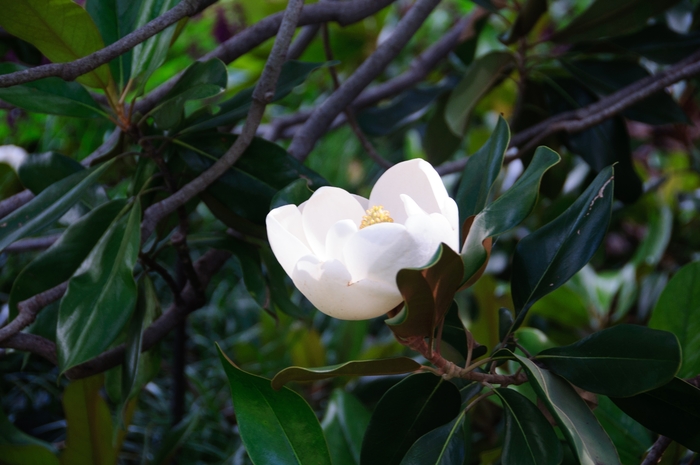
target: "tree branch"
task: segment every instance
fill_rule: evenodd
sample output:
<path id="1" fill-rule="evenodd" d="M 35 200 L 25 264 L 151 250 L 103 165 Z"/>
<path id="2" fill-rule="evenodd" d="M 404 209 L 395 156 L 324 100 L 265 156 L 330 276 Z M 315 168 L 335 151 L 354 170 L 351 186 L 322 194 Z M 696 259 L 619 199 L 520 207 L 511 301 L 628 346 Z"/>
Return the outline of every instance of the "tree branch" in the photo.
<path id="1" fill-rule="evenodd" d="M 65 63 L 55 63 L 39 66 L 0 76 L 0 88 L 12 86 L 29 82 L 48 77 L 59 77 L 67 81 L 71 81 L 82 75 L 94 70 L 126 52 L 183 18 L 191 16 L 197 13 L 214 2 L 216 0 L 184 0 L 161 16 L 155 19 L 110 45 L 91 54 L 74 61 Z"/>
<path id="2" fill-rule="evenodd" d="M 240 157 L 252 141 L 263 116 L 267 104 L 272 100 L 279 75 L 287 54 L 288 47 L 296 28 L 303 5 L 303 0 L 290 0 L 285 11 L 278 34 L 261 76 L 253 92 L 252 98 L 253 102 L 248 112 L 248 116 L 240 135 L 226 153 L 213 165 L 196 178 L 184 186 L 173 195 L 151 206 L 145 211 L 141 229 L 143 242 L 148 239 L 159 221 L 205 189 L 234 164 Z"/>
<path id="3" fill-rule="evenodd" d="M 300 160 L 304 160 L 314 147 L 318 139 L 328 128 L 336 117 L 372 82 L 401 51 L 436 6 L 440 0 L 417 0 L 409 11 L 397 26 L 393 34 L 379 46 L 371 56 L 344 82 L 342 86 L 315 110 L 293 138 L 288 150 L 291 155 Z"/>
<path id="4" fill-rule="evenodd" d="M 50 304 L 60 299 L 66 291 L 69 283 L 65 282 L 23 301 L 18 303 L 18 313 L 17 317 L 5 326 L 0 329 L 0 342 L 4 341 L 18 333 L 31 324 L 35 319 L 39 311 Z"/>
<path id="5" fill-rule="evenodd" d="M 665 451 L 669 446 L 673 440 L 665 436 L 660 435 L 657 439 L 650 451 L 645 458 L 641 464 L 642 465 L 655 465 L 659 463 Z"/>
<path id="6" fill-rule="evenodd" d="M 3 218 L 24 205 L 30 201 L 35 197 L 33 193 L 28 190 L 24 190 L 4 200 L 0 201 L 0 218 Z"/>
<path id="7" fill-rule="evenodd" d="M 55 234 L 47 236 L 34 238 L 28 238 L 19 240 L 6 247 L 3 252 L 12 253 L 21 253 L 31 251 L 48 249 L 62 234 Z"/>
<path id="8" fill-rule="evenodd" d="M 289 60 L 297 60 L 303 53 L 305 51 L 316 36 L 320 28 L 320 24 L 311 24 L 307 26 L 304 26 L 294 41 L 289 48 L 286 59 Z"/>

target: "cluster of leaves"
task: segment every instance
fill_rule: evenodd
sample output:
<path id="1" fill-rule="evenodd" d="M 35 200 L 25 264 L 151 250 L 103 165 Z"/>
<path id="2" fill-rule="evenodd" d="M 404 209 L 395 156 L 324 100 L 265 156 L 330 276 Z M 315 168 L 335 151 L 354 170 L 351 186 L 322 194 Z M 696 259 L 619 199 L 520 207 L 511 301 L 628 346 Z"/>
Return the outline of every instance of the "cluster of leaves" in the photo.
<path id="1" fill-rule="evenodd" d="M 264 217 L 272 207 L 305 201 L 317 187 L 329 184 L 365 191 L 379 172 L 345 127 L 328 134 L 305 164 L 288 155 L 283 143 L 256 138 L 233 167 L 157 226 L 154 236 L 140 237 L 143 212 L 203 173 L 227 152 L 238 137 L 231 133 L 253 105 L 251 79 L 259 75 L 267 54 L 253 50 L 232 68 L 217 59 L 192 62 L 186 51 L 202 44 L 197 28 L 228 24 L 224 10 L 207 9 L 203 20 L 176 23 L 110 62 L 70 82 L 50 77 L 0 90 L 0 99 L 18 108 L 6 113 L 21 122 L 0 131 L 5 140 L 35 149 L 17 172 L 0 171 L 2 199 L 27 188 L 34 198 L 1 220 L 0 252 L 24 238 L 59 237 L 45 250 L 26 254 L 2 253 L 1 289 L 10 322 L 22 312 L 21 302 L 65 284 L 65 294 L 41 310 L 23 332 L 55 344 L 57 367 L 20 352 L 3 354 L 0 420 L 0 463 L 169 463 L 181 447 L 180 462 L 387 464 L 549 463 L 638 463 L 652 444 L 652 432 L 675 440 L 672 457 L 690 456 L 700 448 L 700 390 L 692 379 L 700 373 L 700 304 L 697 236 L 700 177 L 692 171 L 692 138 L 679 125 L 698 121 L 694 80 L 687 80 L 679 100 L 663 90 L 580 132 L 546 139 L 563 157 L 545 146 L 517 153 L 526 168 L 507 151 L 512 137 L 504 113 L 516 134 L 541 121 L 589 105 L 649 75 L 649 70 L 682 60 L 697 49 L 696 6 L 691 1 L 530 0 L 518 2 L 478 1 L 485 14 L 468 1 L 448 1 L 427 20 L 434 34 L 443 33 L 449 13 L 479 13 L 472 38 L 460 44 L 430 81 L 357 113 L 359 127 L 390 162 L 421 155 L 436 165 L 472 154 L 454 186 L 464 241 L 459 254 L 444 246 L 424 268 L 401 270 L 396 279 L 406 305 L 384 322 L 340 322 L 321 316 L 294 290 L 265 242 Z M 84 8 L 71 1 L 1 1 L 2 52 L 19 59 L 0 63 L 0 75 L 48 60 L 61 63 L 85 56 L 116 41 L 179 4 L 175 0 L 131 2 L 87 0 Z M 322 69 L 332 66 L 349 76 L 364 57 L 363 45 L 390 30 L 403 12 L 398 6 L 375 16 L 377 24 L 332 31 L 330 43 L 341 62 L 329 62 L 319 38 L 299 60 L 284 63 L 273 99 L 275 116 L 308 105 L 332 88 Z M 148 339 L 148 328 L 162 317 L 161 304 L 177 311 L 190 262 L 212 249 L 225 250 L 233 256 L 212 281 L 208 304 L 191 318 L 186 370 L 161 345 L 182 346 L 183 341 Z M 167 391 L 177 387 L 178 369 L 188 377 L 187 416 L 170 429 Z M 79 379 L 104 353 L 123 347 L 122 363 L 102 374 Z M 178 71 L 175 82 L 153 107 L 140 111 L 142 96 Z M 248 16 L 260 20 L 280 7 L 244 1 Z M 396 61 L 404 65 L 427 38 L 422 31 Z M 615 237 L 634 251 L 607 256 Z M 442 377 L 429 372 L 408 346 L 419 351 Z M 641 128 L 653 132 L 653 140 L 630 141 Z M 648 222 L 641 239 L 627 231 Z M 684 34 L 671 29 L 680 18 L 687 23 Z M 85 158 L 105 140 L 100 156 Z M 236 85 L 243 67 L 253 71 Z"/>

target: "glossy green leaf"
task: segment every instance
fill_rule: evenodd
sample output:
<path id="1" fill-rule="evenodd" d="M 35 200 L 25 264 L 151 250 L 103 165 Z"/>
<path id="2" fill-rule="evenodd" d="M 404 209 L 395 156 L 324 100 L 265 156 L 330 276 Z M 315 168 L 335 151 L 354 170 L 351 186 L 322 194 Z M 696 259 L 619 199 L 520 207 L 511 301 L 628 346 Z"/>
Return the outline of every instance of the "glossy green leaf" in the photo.
<path id="1" fill-rule="evenodd" d="M 555 33 L 551 40 L 558 42 L 574 43 L 586 40 L 593 40 L 621 35 L 642 27 L 646 25 L 648 19 L 661 13 L 680 1 L 678 0 L 595 0 L 586 10 L 572 21 L 563 29 Z"/>
<path id="2" fill-rule="evenodd" d="M 640 80 L 650 76 L 649 72 L 636 61 L 631 61 L 620 59 L 613 60 L 583 60 L 569 61 L 561 60 L 563 64 L 573 77 L 594 92 L 602 96 L 611 94 Z M 679 105 L 669 94 L 662 90 L 627 108 L 622 114 L 627 118 L 648 124 L 657 125 L 680 123 L 689 124 L 689 119 Z"/>
<path id="3" fill-rule="evenodd" d="M 364 433 L 370 420 L 370 413 L 354 396 L 341 389 L 335 389 L 332 393 L 321 425 L 332 455 L 334 465 L 359 465 L 361 446 Z"/>
<path id="4" fill-rule="evenodd" d="M 142 1 L 118 0 L 88 0 L 85 4 L 85 8 L 94 21 L 107 47 L 127 35 L 134 30 L 136 20 Z M 129 50 L 110 62 L 110 68 L 113 76 L 120 88 L 124 88 L 131 75 L 132 50 Z"/>
<path id="5" fill-rule="evenodd" d="M 518 345 L 524 348 L 531 355 L 537 355 L 542 351 L 556 346 L 547 336 L 547 335 L 538 329 L 529 327 L 520 327 L 514 334 Z"/>
<path id="6" fill-rule="evenodd" d="M 619 47 L 636 53 L 650 60 L 663 64 L 672 64 L 688 56 L 698 50 L 700 43 L 700 32 L 694 31 L 685 34 L 681 34 L 671 30 L 664 22 L 659 21 L 644 28 L 632 34 L 610 40 L 609 42 Z"/>
<path id="7" fill-rule="evenodd" d="M 149 39 L 137 45 L 132 49 L 131 78 L 138 82 L 137 92 L 141 93 L 146 82 L 156 69 L 160 67 L 165 60 L 168 51 L 177 26 L 177 24 L 173 24 Z M 132 29 L 136 30 L 150 21 L 162 15 L 175 6 L 179 2 L 176 0 L 143 0 Z"/>
<path id="8" fill-rule="evenodd" d="M 547 349 L 541 352 L 536 359 L 544 364 L 552 371 L 582 389 L 599 394 L 618 397 L 627 397 L 662 386 L 672 379 L 680 367 L 681 353 L 677 338 L 671 332 L 654 330 L 643 326 L 622 324 L 595 333 L 571 345 Z"/>
<path id="9" fill-rule="evenodd" d="M 504 155 L 508 147 L 510 139 L 510 132 L 507 122 L 500 116 L 496 127 L 486 143 L 474 154 L 470 158 L 462 173 L 462 175 L 455 199 L 459 208 L 460 218 L 460 225 L 464 224 L 466 219 L 481 212 L 486 206 L 490 198 L 493 185 L 501 171 Z"/>
<path id="10" fill-rule="evenodd" d="M 66 446 L 60 457 L 61 465 L 109 465 L 116 464 L 118 452 L 112 444 L 112 434 L 113 428 L 109 408 L 100 393 L 103 383 L 103 374 L 71 382 L 66 388 L 63 395 L 63 405 L 67 423 Z"/>
<path id="11" fill-rule="evenodd" d="M 221 103 L 219 111 L 213 116 L 206 108 L 194 113 L 184 123 L 185 128 L 180 133 L 188 133 L 199 132 L 221 126 L 231 126 L 246 116 L 251 105 L 254 86 L 241 91 L 231 98 Z M 312 71 L 327 65 L 327 63 L 315 63 L 290 60 L 284 63 L 275 89 L 275 93 L 272 102 L 279 100 L 287 95 L 297 86 L 303 83 Z"/>
<path id="12" fill-rule="evenodd" d="M 673 227 L 673 214 L 671 210 L 667 205 L 663 205 L 649 211 L 649 217 L 647 223 L 648 228 L 645 236 L 642 242 L 637 249 L 631 261 L 635 266 L 646 265 L 652 267 L 656 266 L 660 261 L 670 241 Z"/>
<path id="13" fill-rule="evenodd" d="M 700 451 L 700 389 L 678 378 L 674 378 L 671 382 L 659 388 L 631 397 L 610 399 L 629 416 L 653 432 L 666 436 L 694 451 Z"/>
<path id="14" fill-rule="evenodd" d="M 291 381 L 312 381 L 331 378 L 341 376 L 372 376 L 381 375 L 402 374 L 417 371 L 421 366 L 419 363 L 407 357 L 399 357 L 395 358 L 352 361 L 330 366 L 317 368 L 289 367 L 284 369 L 275 375 L 272 381 L 272 387 L 278 390 L 287 383 Z"/>
<path id="15" fill-rule="evenodd" d="M 513 316 L 510 310 L 506 308 L 502 307 L 498 310 L 499 320 L 499 336 L 500 340 L 504 340 L 509 333 L 513 323 Z"/>
<path id="16" fill-rule="evenodd" d="M 151 113 L 157 126 L 161 129 L 171 129 L 180 123 L 184 115 L 184 106 L 187 101 L 207 98 L 218 94 L 226 88 L 228 76 L 225 64 L 220 59 L 212 59 L 205 62 L 196 62 L 189 66 L 175 84 L 154 109 Z"/>
<path id="17" fill-rule="evenodd" d="M 53 465 L 59 465 L 59 459 L 56 455 L 45 448 L 37 445 L 11 445 L 0 445 L 0 465 L 26 465 L 30 464 Z"/>
<path id="18" fill-rule="evenodd" d="M 677 272 L 667 284 L 657 302 L 648 325 L 652 328 L 672 332 L 678 339 L 683 355 L 683 361 L 678 376 L 682 378 L 696 377 L 700 372 L 700 285 L 700 262 L 696 261 L 686 265 Z"/>
<path id="19" fill-rule="evenodd" d="M 0 24 L 7 32 L 32 44 L 50 60 L 57 63 L 73 61 L 90 54 L 104 47 L 104 43 L 96 26 L 85 10 L 71 0 L 53 0 L 49 2 L 42 0 L 0 0 L 0 9 L 3 13 L 0 17 Z M 108 66 L 104 65 L 77 78 L 78 82 L 91 87 L 106 89 L 111 78 Z"/>
<path id="20" fill-rule="evenodd" d="M 419 336 L 433 338 L 436 328 L 440 325 L 453 302 L 455 294 L 459 287 L 462 273 L 462 262 L 458 254 L 445 244 L 441 244 L 431 262 L 421 268 L 400 269 L 397 274 L 396 281 L 405 303 L 403 309 L 395 316 L 384 321 L 397 337 L 404 338 Z"/>
<path id="21" fill-rule="evenodd" d="M 364 436 L 360 464 L 367 465 L 380 463 L 386 465 L 400 464 L 403 457 L 415 441 L 424 434 L 454 419 L 460 410 L 461 396 L 456 386 L 430 373 L 410 375 L 387 391 L 382 397 L 374 411 Z"/>
<path id="22" fill-rule="evenodd" d="M 626 414 L 621 410 L 607 397 L 603 396 L 599 396 L 597 400 L 598 404 L 594 411 L 595 416 L 607 432 L 614 444 L 620 456 L 621 462 L 625 465 L 638 465 L 641 461 L 644 454 L 652 445 L 652 439 L 649 431 Z"/>
<path id="23" fill-rule="evenodd" d="M 277 192 L 271 201 L 270 210 L 281 206 L 290 204 L 299 205 L 309 199 L 314 192 L 309 188 L 309 184 L 308 180 L 301 178 L 292 182 Z"/>
<path id="24" fill-rule="evenodd" d="M 450 95 L 443 95 L 437 99 L 434 112 L 430 116 L 427 122 L 422 140 L 422 145 L 428 160 L 432 164 L 436 166 L 448 160 L 460 146 L 462 141 L 462 137 L 456 136 L 449 128 L 445 119 L 445 109 Z"/>
<path id="25" fill-rule="evenodd" d="M 0 406 L 0 447 L 7 446 L 32 446 L 41 448 L 53 455 L 55 450 L 52 445 L 27 434 L 16 427 L 10 420 L 4 410 Z M 0 456 L 0 463 L 2 463 L 3 456 Z"/>
<path id="26" fill-rule="evenodd" d="M 516 314 L 515 329 L 520 326 L 532 304 L 545 295 L 556 289 L 567 281 L 587 263 L 602 241 L 609 223 L 612 205 L 613 173 L 612 166 L 600 172 L 589 186 L 569 208 L 554 220 L 527 236 L 518 243 L 513 260 L 511 288 Z"/>
<path id="27" fill-rule="evenodd" d="M 463 282 L 468 282 L 484 268 L 490 255 L 490 245 L 483 244 L 489 239 L 512 229 L 522 222 L 531 213 L 537 202 L 541 180 L 544 173 L 561 160 L 557 153 L 546 147 L 538 147 L 533 159 L 523 174 L 510 189 L 476 215 L 471 222 L 466 240 L 462 248 L 461 255 L 464 266 Z"/>
<path id="28" fill-rule="evenodd" d="M 69 279 L 92 249 L 113 220 L 126 204 L 126 200 L 116 200 L 107 203 L 85 215 L 69 226 L 53 245 L 28 264 L 20 273 L 14 281 L 10 295 L 9 304 L 11 314 L 16 315 L 18 303 L 55 286 Z"/>
<path id="29" fill-rule="evenodd" d="M 505 412 L 505 436 L 502 459 L 503 465 L 559 465 L 562 453 L 559 441 L 551 425 L 538 408 L 528 399 L 514 390 L 503 388 L 498 388 L 494 391 L 501 401 Z"/>
<path id="30" fill-rule="evenodd" d="M 314 413 L 304 399 L 294 392 L 286 388 L 276 391 L 271 388 L 269 380 L 246 372 L 237 367 L 219 348 L 220 359 L 229 381 L 235 413 L 240 430 L 240 434 L 249 456 L 256 465 L 305 464 L 331 465 L 331 461 L 326 443 L 319 423 Z"/>
<path id="31" fill-rule="evenodd" d="M 133 273 L 140 247 L 140 232 L 141 210 L 140 203 L 137 199 L 129 214 L 114 222 L 101 238 L 69 282 L 68 289 L 61 302 L 57 328 L 57 354 L 61 373 L 100 354 L 114 341 L 131 317 L 137 298 L 137 288 Z M 109 321 L 110 325 L 105 325 L 104 321 Z"/>
<path id="32" fill-rule="evenodd" d="M 196 411 L 187 416 L 176 425 L 167 431 L 164 436 L 157 451 L 156 451 L 152 460 L 147 463 L 150 465 L 168 465 L 173 463 L 177 453 L 182 446 L 196 429 L 199 424 L 199 417 Z"/>
<path id="33" fill-rule="evenodd" d="M 47 188 L 29 202 L 2 219 L 0 226 L 0 251 L 16 240 L 38 232 L 54 223 L 77 202 L 85 191 L 112 165 L 110 161 L 90 170 L 85 170 L 74 174 L 54 184 Z"/>
<path id="34" fill-rule="evenodd" d="M 451 94 L 445 110 L 445 118 L 449 127 L 455 135 L 462 136 L 466 130 L 470 114 L 480 99 L 488 93 L 496 82 L 506 75 L 513 61 L 513 57 L 509 52 L 495 51 L 476 59 L 470 66 L 467 72 Z"/>
<path id="35" fill-rule="evenodd" d="M 401 465 L 461 465 L 465 459 L 465 439 L 462 433 L 462 429 L 464 422 L 464 412 L 462 412 L 452 421 L 427 433 L 419 438 L 411 447 L 406 454 L 401 462 Z"/>
<path id="36" fill-rule="evenodd" d="M 536 24 L 542 15 L 544 15 L 547 11 L 547 0 L 527 0 L 519 9 L 518 15 L 512 26 L 503 39 L 503 42 L 507 44 L 512 44 L 522 37 L 526 36 Z"/>
<path id="37" fill-rule="evenodd" d="M 85 169 L 80 163 L 66 156 L 53 152 L 48 152 L 41 154 L 33 154 L 26 158 L 18 170 L 18 175 L 23 185 L 30 190 L 36 195 L 53 184 L 73 174 Z"/>
<path id="38" fill-rule="evenodd" d="M 59 78 L 52 77 L 0 89 L 0 99 L 31 112 L 86 118 L 94 117 L 105 113 L 92 98 L 85 88 L 79 84 L 72 82 L 66 82 Z M 25 69 L 24 67 L 10 63 L 0 63 L 0 74 L 7 74 Z"/>
<path id="39" fill-rule="evenodd" d="M 538 397 L 543 401 L 561 429 L 563 434 L 580 463 L 594 465 L 600 464 L 611 465 L 621 464 L 616 450 L 608 435 L 598 422 L 586 404 L 571 386 L 564 380 L 537 365 L 526 358 L 516 355 Z"/>

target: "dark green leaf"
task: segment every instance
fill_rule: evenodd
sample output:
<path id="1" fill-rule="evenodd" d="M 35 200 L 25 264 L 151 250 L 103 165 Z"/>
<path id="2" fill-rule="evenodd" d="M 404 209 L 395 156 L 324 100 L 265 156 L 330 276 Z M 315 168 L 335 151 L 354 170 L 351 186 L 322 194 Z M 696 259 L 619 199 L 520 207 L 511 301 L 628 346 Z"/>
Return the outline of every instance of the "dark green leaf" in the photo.
<path id="1" fill-rule="evenodd" d="M 312 381 L 341 376 L 368 376 L 402 374 L 417 371 L 421 366 L 419 363 L 407 357 L 398 357 L 396 358 L 352 361 L 330 366 L 315 368 L 293 367 L 288 367 L 276 374 L 271 383 L 272 387 L 277 390 L 290 381 Z"/>
<path id="2" fill-rule="evenodd" d="M 146 82 L 155 70 L 159 68 L 164 61 L 171 44 L 171 41 L 176 30 L 177 24 L 173 24 L 156 35 L 137 45 L 132 50 L 131 79 L 138 81 L 137 93 L 141 93 Z M 162 15 L 177 4 L 179 0 L 168 0 L 156 1 L 150 0 L 142 2 L 133 25 L 133 29 L 135 30 L 140 28 L 150 21 Z"/>
<path id="3" fill-rule="evenodd" d="M 0 446 L 6 446 L 10 445 L 21 446 L 34 446 L 39 447 L 53 454 L 55 450 L 52 445 L 27 434 L 16 427 L 10 420 L 2 408 L 0 406 Z M 4 457 L 5 456 L 0 456 L 0 462 Z"/>
<path id="4" fill-rule="evenodd" d="M 486 266 L 490 253 L 490 243 L 485 243 L 489 239 L 512 229 L 522 222 L 529 215 L 536 205 L 539 194 L 539 189 L 543 174 L 561 160 L 560 156 L 555 152 L 545 147 L 538 147 L 533 159 L 523 174 L 510 189 L 476 215 L 471 222 L 466 221 L 464 229 L 469 231 L 461 251 L 461 255 L 464 266 L 463 282 L 470 283 Z"/>
<path id="5" fill-rule="evenodd" d="M 597 332 L 571 345 L 543 350 L 535 359 L 542 362 L 553 372 L 561 376 L 580 388 L 599 394 L 618 397 L 627 397 L 662 386 L 672 379 L 680 367 L 681 353 L 678 341 L 672 333 L 650 329 L 642 326 L 623 324 Z"/>
<path id="6" fill-rule="evenodd" d="M 333 465 L 359 465 L 362 439 L 370 419 L 370 414 L 360 402 L 352 395 L 341 389 L 335 389 L 331 395 L 324 418 L 321 424 L 330 450 L 333 454 Z"/>
<path id="7" fill-rule="evenodd" d="M 429 118 L 427 122 L 424 136 L 422 140 L 423 146 L 429 162 L 436 166 L 448 160 L 452 154 L 461 146 L 462 138 L 454 135 L 447 125 L 445 118 L 445 110 L 448 100 L 449 95 L 444 95 L 437 99 L 434 112 Z"/>
<path id="8" fill-rule="evenodd" d="M 677 336 L 683 355 L 683 361 L 678 376 L 682 378 L 690 378 L 700 374 L 700 285 L 700 262 L 693 262 L 680 269 L 671 279 L 661 294 L 648 324 L 650 328 L 669 331 Z"/>
<path id="9" fill-rule="evenodd" d="M 43 191 L 28 203 L 3 218 L 0 224 L 0 251 L 16 240 L 38 232 L 54 223 L 79 200 L 82 194 L 112 165 L 110 161 L 96 168 L 76 173 L 54 184 Z"/>
<path id="10" fill-rule="evenodd" d="M 586 40 L 592 40 L 621 35 L 645 26 L 648 19 L 661 13 L 681 0 L 595 0 L 586 10 L 572 21 L 563 29 L 555 33 L 551 40 L 558 42 L 574 43 Z"/>
<path id="11" fill-rule="evenodd" d="M 16 315 L 18 303 L 55 286 L 69 279 L 84 260 L 113 220 L 126 204 L 126 200 L 115 200 L 101 206 L 81 218 L 68 227 L 55 243 L 26 266 L 17 277 L 14 282 L 10 295 L 9 304 L 11 314 Z"/>
<path id="12" fill-rule="evenodd" d="M 0 0 L 0 24 L 7 32 L 28 42 L 35 46 L 50 60 L 57 63 L 73 61 L 103 48 L 104 43 L 96 26 L 84 9 L 71 0 L 53 0 L 49 2 L 42 0 L 26 0 L 18 2 L 13 0 Z M 108 65 L 104 65 L 77 78 L 78 82 L 91 87 L 106 89 L 111 79 Z"/>
<path id="13" fill-rule="evenodd" d="M 563 213 L 554 220 L 527 236 L 518 243 L 514 257 L 511 284 L 511 289 L 516 312 L 515 330 L 522 323 L 530 306 L 539 299 L 565 283 L 588 262 L 602 241 L 609 223 L 612 205 L 613 171 L 611 166 L 602 171 L 574 203 Z"/>
<path id="14" fill-rule="evenodd" d="M 400 464 L 403 457 L 415 441 L 424 434 L 452 420 L 458 413 L 461 401 L 460 393 L 454 385 L 430 373 L 409 376 L 387 391 L 382 397 L 373 413 L 362 444 L 361 465 L 379 464 L 388 465 Z"/>
<path id="15" fill-rule="evenodd" d="M 34 154 L 27 157 L 18 170 L 18 174 L 22 184 L 36 195 L 53 184 L 73 174 L 85 169 L 80 163 L 66 156 L 53 152 L 48 152 L 41 154 Z"/>
<path id="16" fill-rule="evenodd" d="M 513 316 L 510 310 L 506 308 L 501 307 L 498 312 L 499 316 L 499 337 L 501 341 L 508 335 L 513 324 Z"/>
<path id="17" fill-rule="evenodd" d="M 308 404 L 296 393 L 286 388 L 276 391 L 270 386 L 270 380 L 247 373 L 236 366 L 219 348 L 220 359 L 229 381 L 237 420 L 240 430 L 240 434 L 249 456 L 256 465 L 305 464 L 331 465 L 331 461 L 326 443 L 319 422 Z"/>
<path id="18" fill-rule="evenodd" d="M 154 109 L 151 113 L 157 126 L 162 129 L 171 129 L 179 124 L 183 118 L 185 102 L 211 97 L 225 90 L 228 77 L 226 66 L 221 60 L 215 58 L 204 62 L 196 62 L 189 66 L 175 84 Z"/>
<path id="19" fill-rule="evenodd" d="M 493 13 L 498 13 L 500 8 L 495 6 L 492 1 L 493 0 L 472 0 L 474 3 L 480 6 Z"/>
<path id="20" fill-rule="evenodd" d="M 37 445 L 11 445 L 0 445 L 0 465 L 25 465 L 30 464 L 53 465 L 59 465 L 59 460 L 57 456 L 45 448 Z"/>
<path id="21" fill-rule="evenodd" d="M 188 438 L 196 429 L 199 422 L 199 415 L 195 412 L 182 420 L 165 434 L 153 459 L 149 461 L 149 465 L 168 465 L 172 463 L 178 451 Z"/>
<path id="22" fill-rule="evenodd" d="M 314 192 L 309 187 L 309 180 L 302 178 L 294 181 L 278 191 L 274 196 L 271 202 L 270 210 L 281 206 L 290 204 L 299 205 L 309 199 Z"/>
<path id="23" fill-rule="evenodd" d="M 580 463 L 613 465 L 620 464 L 616 450 L 610 439 L 586 404 L 571 386 L 564 380 L 546 370 L 541 368 L 527 358 L 515 355 L 527 374 L 530 383 L 537 395 L 545 404 L 556 421 L 570 446 L 578 458 Z"/>
<path id="24" fill-rule="evenodd" d="M 59 78 L 51 77 L 5 88 L 0 88 L 0 99 L 29 111 L 43 113 L 67 116 L 89 118 L 105 113 L 92 98 L 85 88 L 75 82 L 66 82 Z M 26 69 L 16 64 L 7 63 L 0 63 L 0 74 L 6 74 Z"/>
<path id="25" fill-rule="evenodd" d="M 547 0 L 527 0 L 520 8 L 517 18 L 503 40 L 504 43 L 509 44 L 513 44 L 520 38 L 525 36 L 530 32 L 542 15 L 547 12 Z"/>
<path id="26" fill-rule="evenodd" d="M 476 59 L 471 65 L 462 79 L 452 92 L 445 110 L 445 118 L 448 125 L 455 135 L 461 136 L 465 133 L 471 112 L 481 98 L 487 94 L 496 82 L 507 74 L 513 61 L 513 57 L 510 52 L 496 51 Z"/>
<path id="27" fill-rule="evenodd" d="M 662 20 L 643 29 L 638 32 L 611 40 L 612 44 L 636 53 L 646 58 L 661 64 L 672 64 L 697 51 L 700 44 L 700 32 L 691 32 L 687 34 L 680 34 L 670 29 Z"/>
<path id="28" fill-rule="evenodd" d="M 642 457 L 645 453 L 652 445 L 651 433 L 644 427 L 631 418 L 621 410 L 607 397 L 603 396 L 598 396 L 598 405 L 594 411 L 595 416 L 609 435 L 615 446 L 621 458 L 621 462 L 626 465 L 638 465 L 641 461 Z"/>
<path id="29" fill-rule="evenodd" d="M 137 199 L 128 215 L 113 223 L 97 244 L 71 279 L 66 293 L 61 302 L 57 330 L 57 353 L 61 373 L 100 354 L 114 341 L 131 317 L 137 298 L 137 289 L 133 274 L 140 247 L 140 228 L 141 212 L 140 203 Z"/>
<path id="30" fill-rule="evenodd" d="M 505 436 L 502 459 L 503 465 L 559 465 L 562 453 L 559 441 L 551 425 L 537 407 L 528 399 L 514 390 L 503 388 L 496 388 L 495 392 L 502 402 L 505 414 Z"/>
<path id="31" fill-rule="evenodd" d="M 462 175 L 455 199 L 459 208 L 460 218 L 460 225 L 464 224 L 466 219 L 481 212 L 488 202 L 494 182 L 501 170 L 504 154 L 508 147 L 510 139 L 510 132 L 507 122 L 500 116 L 496 127 L 486 143 L 474 154 L 470 158 L 462 173 Z"/>
<path id="32" fill-rule="evenodd" d="M 671 382 L 659 388 L 632 397 L 622 398 L 610 398 L 614 403 L 628 415 L 643 425 L 656 433 L 666 436 L 694 451 L 700 451 L 700 389 L 675 377 Z"/>
<path id="33" fill-rule="evenodd" d="M 465 439 L 462 433 L 462 426 L 464 422 L 464 412 L 452 421 L 421 436 L 411 447 L 406 454 L 401 462 L 401 465 L 461 465 L 465 459 Z"/>

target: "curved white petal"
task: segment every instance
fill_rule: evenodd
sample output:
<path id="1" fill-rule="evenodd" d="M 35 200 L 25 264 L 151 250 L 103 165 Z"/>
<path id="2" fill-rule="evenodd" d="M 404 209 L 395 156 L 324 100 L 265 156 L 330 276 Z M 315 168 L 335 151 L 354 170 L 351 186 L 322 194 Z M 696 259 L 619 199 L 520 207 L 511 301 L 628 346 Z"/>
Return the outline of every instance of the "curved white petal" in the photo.
<path id="1" fill-rule="evenodd" d="M 459 219 L 459 212 L 458 207 L 456 203 L 452 198 L 448 197 L 445 201 L 442 207 L 442 213 L 449 222 L 452 227 L 455 231 L 459 232 L 460 228 Z"/>
<path id="2" fill-rule="evenodd" d="M 416 244 L 413 238 L 404 225 L 393 223 L 379 223 L 362 229 L 348 239 L 344 249 L 344 262 L 351 274 L 354 282 L 367 278 L 384 282 L 396 288 L 395 280 L 397 272 L 402 268 L 411 267 L 421 265 L 416 257 Z"/>
<path id="3" fill-rule="evenodd" d="M 323 260 L 326 256 L 325 246 L 327 233 L 333 225 L 339 221 L 349 219 L 359 226 L 365 211 L 357 200 L 345 190 L 338 188 L 325 186 L 318 189 L 304 205 L 302 216 L 302 223 L 307 240 L 314 254 Z"/>
<path id="4" fill-rule="evenodd" d="M 5 163 L 11 166 L 15 172 L 18 172 L 19 168 L 23 163 L 28 156 L 27 152 L 23 148 L 13 145 L 5 145 L 0 147 L 0 163 Z"/>
<path id="5" fill-rule="evenodd" d="M 429 163 L 420 159 L 415 159 L 396 164 L 387 170 L 379 179 L 372 190 L 369 200 L 369 206 L 382 205 L 390 214 L 395 222 L 403 224 L 408 216 L 405 212 L 403 203 L 400 198 L 401 193 L 410 196 L 426 213 L 438 213 L 449 196 L 439 175 Z"/>
<path id="6" fill-rule="evenodd" d="M 361 196 L 355 194 L 351 194 L 358 202 L 362 206 L 363 210 L 365 210 L 369 209 L 369 201 L 368 199 Z"/>
<path id="7" fill-rule="evenodd" d="M 341 220 L 333 225 L 329 230 L 326 237 L 326 260 L 332 260 L 332 259 L 344 261 L 343 250 L 348 239 L 358 231 L 357 225 L 351 220 Z"/>
<path id="8" fill-rule="evenodd" d="M 268 237 L 273 253 L 288 275 L 291 277 L 294 267 L 297 262 L 302 256 L 311 254 L 311 250 L 306 241 L 304 232 L 302 226 L 302 219 L 301 214 L 295 205 L 286 205 L 272 210 L 266 217 L 266 224 Z"/>
<path id="9" fill-rule="evenodd" d="M 352 283 L 350 274 L 346 267 L 338 260 L 333 260 L 322 262 L 312 256 L 307 256 L 298 261 L 292 275 L 293 282 L 318 310 L 332 317 L 348 320 L 357 320 L 368 319 L 380 316 L 398 305 L 403 300 L 397 288 L 386 284 L 367 279 Z"/>
<path id="10" fill-rule="evenodd" d="M 416 245 L 413 254 L 417 263 L 411 266 L 417 267 L 425 265 L 432 258 L 441 242 L 444 242 L 454 250 L 458 252 L 458 242 L 459 244 L 458 232 L 454 230 L 447 219 L 441 213 L 434 213 L 432 214 L 414 215 L 408 218 L 406 224 L 406 228 Z"/>

